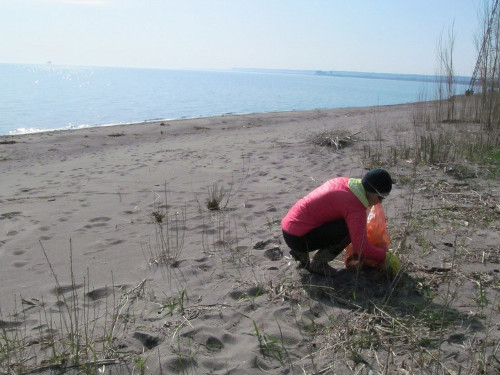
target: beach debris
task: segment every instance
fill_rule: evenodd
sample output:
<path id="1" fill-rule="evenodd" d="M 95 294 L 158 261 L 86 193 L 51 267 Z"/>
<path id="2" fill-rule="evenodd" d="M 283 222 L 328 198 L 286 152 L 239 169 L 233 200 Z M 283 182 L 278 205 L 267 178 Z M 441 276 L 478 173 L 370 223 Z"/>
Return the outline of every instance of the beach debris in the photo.
<path id="1" fill-rule="evenodd" d="M 345 131 L 334 130 L 330 129 L 326 129 L 318 132 L 310 136 L 310 141 L 314 144 L 323 147 L 329 147 L 333 148 L 337 151 L 350 145 L 358 140 L 355 136 L 361 132 L 349 133 Z"/>

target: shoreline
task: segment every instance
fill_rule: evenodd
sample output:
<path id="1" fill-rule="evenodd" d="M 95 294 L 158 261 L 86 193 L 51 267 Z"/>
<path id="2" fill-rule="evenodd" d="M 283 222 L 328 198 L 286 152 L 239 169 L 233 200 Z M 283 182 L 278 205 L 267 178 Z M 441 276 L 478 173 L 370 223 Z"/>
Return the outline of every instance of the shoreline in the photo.
<path id="1" fill-rule="evenodd" d="M 150 124 L 165 123 L 184 121 L 192 121 L 235 116 L 271 115 L 276 114 L 302 112 L 321 111 L 350 110 L 369 108 L 376 108 L 393 107 L 411 105 L 415 105 L 419 103 L 432 103 L 438 101 L 433 99 L 426 101 L 413 101 L 404 103 L 381 105 L 350 107 L 324 108 L 320 108 L 300 110 L 275 111 L 269 112 L 234 113 L 228 113 L 210 116 L 189 117 L 166 119 L 154 119 L 137 122 L 131 122 L 111 124 L 91 125 L 79 125 L 74 128 L 69 128 L 47 129 L 15 134 L 0 134 L 0 140 L 3 138 L 28 136 L 34 134 L 40 134 L 56 132 L 76 132 L 81 130 L 85 130 L 97 128 L 110 128 L 114 127 L 146 125 Z"/>

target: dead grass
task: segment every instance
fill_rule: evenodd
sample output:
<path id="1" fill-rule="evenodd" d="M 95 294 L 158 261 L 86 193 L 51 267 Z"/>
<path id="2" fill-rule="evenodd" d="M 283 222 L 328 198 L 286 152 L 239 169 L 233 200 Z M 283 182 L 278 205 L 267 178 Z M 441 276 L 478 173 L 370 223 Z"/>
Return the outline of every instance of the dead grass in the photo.
<path id="1" fill-rule="evenodd" d="M 313 134 L 309 138 L 312 143 L 318 146 L 323 147 L 331 148 L 335 151 L 339 151 L 339 150 L 347 147 L 358 141 L 358 139 L 356 136 L 361 132 L 353 133 L 353 134 L 343 131 L 336 130 L 332 129 L 325 129 Z"/>

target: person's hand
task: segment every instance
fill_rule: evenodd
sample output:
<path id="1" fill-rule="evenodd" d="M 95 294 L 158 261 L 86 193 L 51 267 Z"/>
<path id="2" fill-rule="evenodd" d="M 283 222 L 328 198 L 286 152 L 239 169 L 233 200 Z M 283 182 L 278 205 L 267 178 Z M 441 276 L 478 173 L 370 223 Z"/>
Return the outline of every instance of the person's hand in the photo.
<path id="1" fill-rule="evenodd" d="M 386 269 L 390 271 L 392 275 L 392 276 L 396 276 L 399 271 L 400 271 L 401 267 L 401 263 L 397 256 L 391 252 L 387 252 L 386 254 L 385 265 Z"/>

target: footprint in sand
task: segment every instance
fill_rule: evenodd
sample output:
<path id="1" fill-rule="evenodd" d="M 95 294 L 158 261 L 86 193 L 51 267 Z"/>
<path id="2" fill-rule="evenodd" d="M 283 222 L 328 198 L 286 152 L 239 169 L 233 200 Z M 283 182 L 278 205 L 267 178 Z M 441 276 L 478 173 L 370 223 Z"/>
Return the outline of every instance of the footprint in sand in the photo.
<path id="1" fill-rule="evenodd" d="M 111 218 L 107 217 L 98 217 L 96 218 L 90 219 L 89 222 L 92 223 L 103 223 L 107 222 L 111 220 Z"/>
<path id="2" fill-rule="evenodd" d="M 12 220 L 18 216 L 22 214 L 22 212 L 16 211 L 12 212 L 5 213 L 0 215 L 0 220 L 5 220 L 3 219 Z"/>
<path id="3" fill-rule="evenodd" d="M 117 285 L 115 286 L 98 288 L 86 293 L 86 297 L 90 299 L 92 301 L 94 301 L 105 298 L 111 295 L 113 295 L 121 291 L 126 289 L 128 287 L 125 285 Z"/>
<path id="4" fill-rule="evenodd" d="M 283 252 L 280 247 L 273 247 L 273 248 L 265 250 L 264 252 L 264 256 L 270 260 L 273 261 L 277 261 L 283 258 Z"/>
<path id="5" fill-rule="evenodd" d="M 97 217 L 89 220 L 89 224 L 86 224 L 83 228 L 79 229 L 80 231 L 88 229 L 90 229 L 98 227 L 104 227 L 108 225 L 108 222 L 112 219 L 108 217 Z"/>
<path id="6" fill-rule="evenodd" d="M 17 268 L 21 268 L 29 264 L 29 262 L 25 261 L 17 261 L 19 262 L 15 262 L 11 264 L 13 267 Z"/>
<path id="7" fill-rule="evenodd" d="M 206 325 L 202 325 L 187 331 L 180 336 L 187 337 L 193 340 L 198 343 L 203 344 L 206 349 L 210 352 L 216 352 L 220 351 L 226 347 L 224 346 L 233 344 L 237 341 L 235 337 L 230 333 L 219 327 L 214 327 Z"/>
<path id="8" fill-rule="evenodd" d="M 107 244 L 110 246 L 112 246 L 120 244 L 124 242 L 126 242 L 122 239 L 106 239 Z"/>
<path id="9" fill-rule="evenodd" d="M 23 322 L 17 321 L 8 321 L 0 320 L 0 329 L 5 329 L 7 330 L 15 328 L 23 324 Z"/>
<path id="10" fill-rule="evenodd" d="M 75 284 L 71 285 L 62 285 L 58 287 L 53 288 L 51 291 L 52 294 L 56 295 L 60 295 L 68 293 L 73 291 L 74 290 L 79 289 L 83 287 L 83 284 Z"/>
<path id="11" fill-rule="evenodd" d="M 137 331 L 133 333 L 133 338 L 139 341 L 145 349 L 150 350 L 154 348 L 159 345 L 160 341 L 158 336 L 150 333 L 138 331 Z"/>
<path id="12" fill-rule="evenodd" d="M 194 373 L 193 370 L 198 368 L 198 364 L 194 358 L 188 357 L 168 356 L 162 364 L 161 366 L 167 370 L 167 373 L 177 374 L 188 373 Z"/>
<path id="13" fill-rule="evenodd" d="M 263 253 L 265 257 L 272 261 L 277 261 L 283 258 L 283 252 L 280 247 L 280 246 L 275 243 L 278 241 L 271 239 L 267 239 L 269 240 L 260 241 L 256 243 L 253 247 L 254 250 L 264 250 Z"/>
<path id="14" fill-rule="evenodd" d="M 263 294 L 263 290 L 262 287 L 257 286 L 247 289 L 246 291 L 242 290 L 236 290 L 229 293 L 230 297 L 235 300 L 239 300 L 245 297 L 250 297 L 250 298 L 254 297 L 254 298 L 259 296 Z"/>

